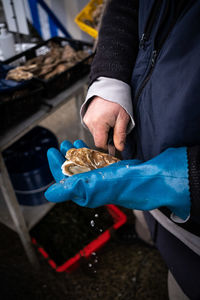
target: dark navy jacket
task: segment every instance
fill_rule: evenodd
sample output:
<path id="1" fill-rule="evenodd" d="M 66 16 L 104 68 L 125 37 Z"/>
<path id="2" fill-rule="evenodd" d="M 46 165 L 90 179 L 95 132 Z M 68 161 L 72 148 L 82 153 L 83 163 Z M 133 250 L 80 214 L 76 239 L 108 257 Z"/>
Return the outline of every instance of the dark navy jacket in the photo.
<path id="1" fill-rule="evenodd" d="M 136 151 L 134 157 L 144 160 L 148 160 L 170 147 L 200 145 L 200 1 L 196 0 L 139 0 L 139 9 L 137 0 L 111 0 L 100 31 L 98 45 L 91 72 L 91 83 L 100 76 L 109 77 L 121 80 L 131 85 L 135 120 L 136 126 L 127 139 L 125 158 L 132 158 L 134 147 Z M 169 268 L 184 291 L 192 299 L 200 299 L 200 257 L 191 250 L 159 224 L 149 213 L 144 213 L 154 240 Z M 186 226 L 194 222 L 198 231 L 199 214 L 195 220 L 192 216 Z M 175 13 L 177 8 L 180 4 L 179 14 Z M 140 46 L 138 52 L 138 35 L 140 40 Z M 129 156 L 128 149 L 131 149 L 131 156 Z M 179 18 L 173 18 L 175 14 Z M 200 169 L 200 161 L 197 169 Z"/>
<path id="2" fill-rule="evenodd" d="M 200 1 L 189 1 L 172 27 L 171 20 L 165 20 L 164 29 L 165 32 L 162 45 L 158 45 L 160 36 L 157 33 L 162 23 L 162 15 L 166 13 L 169 1 L 164 0 L 155 17 L 151 31 L 147 40 L 144 34 L 148 17 L 152 12 L 152 8 L 155 1 L 151 0 L 147 1 L 141 0 L 139 10 L 139 36 L 141 39 L 141 43 L 139 51 L 132 76 L 132 86 L 134 113 L 136 125 L 134 135 L 137 147 L 136 152 L 137 159 L 148 160 L 157 155 L 164 150 L 170 147 L 200 145 Z M 200 299 L 200 289 L 198 285 L 200 282 L 200 257 L 192 252 L 154 220 L 150 214 L 145 213 L 146 219 L 149 225 L 154 240 L 175 277 L 186 293 L 192 299 Z M 189 270 L 191 277 L 186 278 L 188 273 L 182 271 L 183 267 Z M 179 258 L 179 250 L 181 254 Z"/>
<path id="3" fill-rule="evenodd" d="M 132 79 L 134 104 L 136 120 L 137 142 L 137 155 L 139 159 L 148 160 L 157 155 L 164 150 L 170 147 L 174 147 L 196 145 L 200 145 L 200 6 L 199 1 L 191 1 L 196 2 L 183 11 L 171 30 L 169 24 L 164 25 L 169 28 L 169 33 L 160 49 L 155 49 L 155 35 L 161 18 L 157 16 L 153 29 L 148 41 L 140 48 L 134 69 Z M 149 14 L 153 1 L 147 0 L 140 1 L 139 18 L 139 36 L 141 37 L 144 31 L 145 20 Z M 136 99 L 138 91 L 144 79 L 151 68 L 152 60 L 155 50 L 159 51 L 156 58 L 152 72 L 148 81 L 142 91 L 138 99 Z M 165 8 L 167 1 L 165 0 L 160 10 L 160 15 Z"/>

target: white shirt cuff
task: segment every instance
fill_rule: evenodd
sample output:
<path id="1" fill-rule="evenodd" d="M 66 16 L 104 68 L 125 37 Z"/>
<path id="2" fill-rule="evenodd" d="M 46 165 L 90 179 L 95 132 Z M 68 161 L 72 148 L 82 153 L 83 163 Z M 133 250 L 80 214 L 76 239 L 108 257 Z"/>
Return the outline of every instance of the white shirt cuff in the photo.
<path id="1" fill-rule="evenodd" d="M 81 117 L 81 121 L 84 127 L 86 127 L 86 126 L 83 121 L 83 118 L 88 106 L 89 102 L 93 96 L 98 96 L 108 101 L 109 101 L 120 104 L 126 111 L 129 115 L 131 120 L 127 129 L 127 133 L 128 133 L 135 127 L 135 123 L 133 117 L 133 111 L 131 93 L 131 89 L 129 85 L 123 81 L 111 78 L 104 77 L 100 77 L 89 87 L 85 102 L 82 104 L 80 112 Z"/>

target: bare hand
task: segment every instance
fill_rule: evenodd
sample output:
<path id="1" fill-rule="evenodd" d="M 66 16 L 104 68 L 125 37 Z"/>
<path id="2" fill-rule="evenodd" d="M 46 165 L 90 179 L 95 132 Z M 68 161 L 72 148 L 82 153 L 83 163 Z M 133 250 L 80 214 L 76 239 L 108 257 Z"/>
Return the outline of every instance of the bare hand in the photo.
<path id="1" fill-rule="evenodd" d="M 92 134 L 93 136 L 96 147 L 101 148 L 107 150 L 107 142 L 109 129 L 112 127 L 114 128 L 114 138 L 113 138 L 115 146 L 119 151 L 123 151 L 126 138 L 126 131 L 130 118 L 126 111 L 118 104 L 104 99 L 100 97 L 93 97 L 95 98 L 91 101 L 83 119 L 84 122 Z"/>

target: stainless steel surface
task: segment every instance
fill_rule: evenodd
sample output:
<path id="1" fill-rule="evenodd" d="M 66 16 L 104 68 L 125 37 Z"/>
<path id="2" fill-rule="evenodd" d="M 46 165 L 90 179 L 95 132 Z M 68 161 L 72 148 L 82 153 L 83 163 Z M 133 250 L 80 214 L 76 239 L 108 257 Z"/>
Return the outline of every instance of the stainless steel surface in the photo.
<path id="1" fill-rule="evenodd" d="M 35 207 L 23 207 L 19 205 L 3 159 L 2 152 L 4 150 L 11 145 L 36 125 L 63 106 L 70 98 L 75 98 L 76 103 L 77 115 L 79 115 L 79 109 L 84 97 L 84 87 L 88 81 L 88 77 L 87 76 L 75 83 L 75 84 L 52 99 L 44 100 L 47 105 L 43 105 L 37 112 L 12 128 L 5 131 L 0 137 L 0 210 L 1 208 L 0 217 L 0 221 L 18 233 L 27 255 L 34 268 L 38 266 L 38 262 L 32 245 L 29 230 L 52 208 L 54 204 L 49 203 Z M 78 122 L 80 136 L 84 136 L 83 128 L 80 124 L 80 116 Z"/>
<path id="2" fill-rule="evenodd" d="M 77 97 L 76 101 L 80 103 L 79 96 L 81 92 L 82 94 L 83 89 L 81 88 L 88 82 L 88 78 L 87 76 L 82 79 L 76 82 L 74 85 L 60 93 L 55 97 L 51 99 L 44 99 L 44 101 L 48 106 L 44 105 L 35 113 L 18 124 L 7 130 L 3 133 L 0 134 L 0 151 L 2 151 L 19 139 L 21 137 L 30 130 L 36 125 L 43 120 L 48 116 L 53 113 L 64 104 L 71 98 L 75 96 L 75 97 L 78 96 Z M 83 94 L 82 97 L 83 99 Z"/>
<path id="3" fill-rule="evenodd" d="M 28 230 L 19 205 L 11 183 L 9 177 L 9 176 L 2 156 L 0 152 L 0 184 L 3 197 L 6 204 L 14 225 L 17 233 L 18 233 L 27 255 L 30 261 L 35 268 L 39 268 L 39 264 L 34 250 L 32 246 L 30 235 L 29 236 Z"/>
<path id="4" fill-rule="evenodd" d="M 47 203 L 45 204 L 33 206 L 24 206 L 20 205 L 21 210 L 25 220 L 26 225 L 29 231 L 32 227 L 33 227 L 49 212 L 55 205 L 55 203 Z"/>

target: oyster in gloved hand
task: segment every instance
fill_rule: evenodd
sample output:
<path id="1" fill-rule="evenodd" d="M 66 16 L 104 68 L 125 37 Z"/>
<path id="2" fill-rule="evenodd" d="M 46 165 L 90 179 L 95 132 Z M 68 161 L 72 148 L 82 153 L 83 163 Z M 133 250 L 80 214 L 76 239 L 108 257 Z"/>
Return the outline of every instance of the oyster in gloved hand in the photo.
<path id="1" fill-rule="evenodd" d="M 61 168 L 64 175 L 71 176 L 75 174 L 77 174 L 87 172 L 95 169 L 102 168 L 117 162 L 119 161 L 119 159 L 115 157 L 105 153 L 99 151 L 86 148 L 81 148 L 77 149 L 75 148 L 71 148 L 66 152 L 66 156 L 65 156 L 67 160 L 64 162 Z"/>

